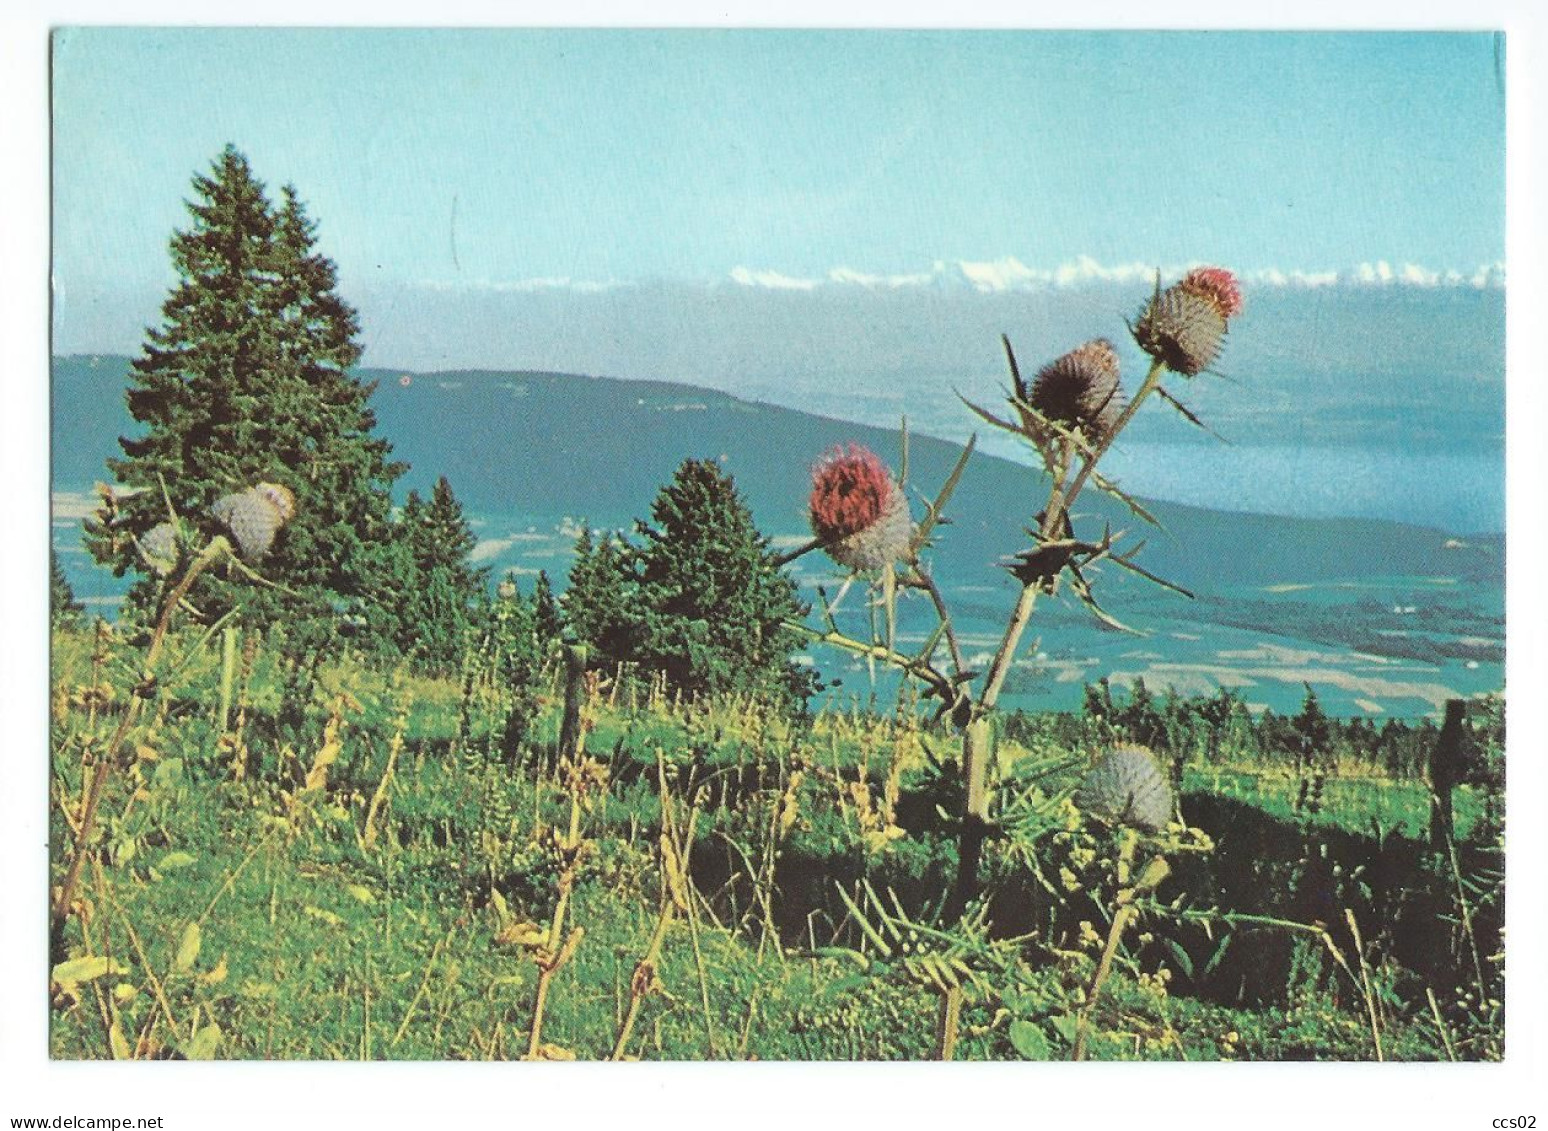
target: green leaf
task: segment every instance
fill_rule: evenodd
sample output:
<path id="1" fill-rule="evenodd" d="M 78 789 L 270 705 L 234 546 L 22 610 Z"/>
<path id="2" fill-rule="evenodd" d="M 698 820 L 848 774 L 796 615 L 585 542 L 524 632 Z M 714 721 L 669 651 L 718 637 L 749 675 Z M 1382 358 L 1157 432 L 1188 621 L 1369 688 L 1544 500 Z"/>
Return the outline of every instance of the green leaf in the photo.
<path id="1" fill-rule="evenodd" d="M 128 973 L 128 969 L 110 958 L 99 956 L 89 956 L 65 961 L 55 966 L 51 972 L 51 980 L 59 985 L 68 989 L 109 974 L 117 975 Z"/>
<path id="2" fill-rule="evenodd" d="M 825 993 L 832 998 L 848 993 L 861 991 L 870 984 L 871 980 L 867 974 L 852 974 L 837 979 L 825 985 Z"/>
<path id="3" fill-rule="evenodd" d="M 1019 1019 L 1011 1022 L 1009 1029 L 1009 1038 L 1017 1053 L 1026 1060 L 1043 1061 L 1052 1059 L 1052 1052 L 1048 1040 L 1041 1027 L 1031 1022 Z"/>
<path id="4" fill-rule="evenodd" d="M 1051 1026 L 1066 1044 L 1073 1046 L 1076 1040 L 1078 1024 L 1077 1019 L 1070 1015 L 1061 1015 L 1050 1019 Z"/>
<path id="5" fill-rule="evenodd" d="M 1174 961 L 1185 976 L 1191 979 L 1194 974 L 1194 968 L 1192 960 L 1187 951 L 1174 939 L 1167 937 L 1162 940 L 1171 951 Z"/>
<path id="6" fill-rule="evenodd" d="M 367 904 L 373 904 L 377 901 L 374 893 L 368 888 L 362 885 L 356 884 L 348 884 L 346 889 L 353 897 L 362 903 Z"/>
<path id="7" fill-rule="evenodd" d="M 199 954 L 202 943 L 202 934 L 199 922 L 195 921 L 188 924 L 184 932 L 174 960 L 174 968 L 181 973 L 191 970 Z"/>
<path id="8" fill-rule="evenodd" d="M 165 855 L 159 862 L 157 866 L 158 870 L 165 872 L 190 866 L 196 862 L 197 857 L 192 854 L 181 851 L 174 851 Z"/>
<path id="9" fill-rule="evenodd" d="M 127 1060 L 132 1059 L 133 1054 L 119 1022 L 115 1017 L 109 1028 L 109 1039 L 111 1055 L 114 1060 Z"/>
<path id="10" fill-rule="evenodd" d="M 1206 976 L 1214 971 L 1224 957 L 1233 936 L 1229 934 L 1225 934 L 1212 955 L 1206 963 L 1203 972 Z"/>
<path id="11" fill-rule="evenodd" d="M 821 958 L 839 959 L 853 964 L 862 971 L 869 970 L 871 962 L 868 956 L 849 948 L 833 946 L 815 948 L 811 953 L 815 956 Z"/>

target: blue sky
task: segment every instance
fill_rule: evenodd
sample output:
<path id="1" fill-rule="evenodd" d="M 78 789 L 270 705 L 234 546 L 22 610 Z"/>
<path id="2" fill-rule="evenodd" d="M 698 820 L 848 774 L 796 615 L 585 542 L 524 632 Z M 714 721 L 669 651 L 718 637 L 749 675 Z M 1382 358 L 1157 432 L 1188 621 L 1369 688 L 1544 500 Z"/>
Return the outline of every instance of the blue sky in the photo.
<path id="1" fill-rule="evenodd" d="M 165 240 L 186 218 L 189 181 L 231 140 L 272 188 L 293 181 L 321 224 L 321 242 L 349 286 L 514 284 L 526 280 L 724 279 L 739 268 L 804 278 L 842 267 L 881 275 L 926 272 L 935 261 L 1014 259 L 1042 270 L 1087 257 L 1102 264 L 1218 261 L 1245 270 L 1333 271 L 1380 260 L 1466 274 L 1504 259 L 1504 93 L 1491 34 L 377 31 L 92 29 L 60 31 L 54 57 L 55 272 L 65 319 L 71 294 L 107 290 L 159 293 L 170 280 Z"/>

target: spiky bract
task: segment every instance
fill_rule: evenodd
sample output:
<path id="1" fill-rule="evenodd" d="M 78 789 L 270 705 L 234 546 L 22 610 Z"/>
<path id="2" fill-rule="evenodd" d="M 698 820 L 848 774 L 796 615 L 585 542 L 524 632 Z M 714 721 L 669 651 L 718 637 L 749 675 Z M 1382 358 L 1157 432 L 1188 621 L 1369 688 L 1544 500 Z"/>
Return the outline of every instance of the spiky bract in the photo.
<path id="1" fill-rule="evenodd" d="M 1100 442 L 1112 431 L 1123 411 L 1124 399 L 1120 384 L 1119 359 L 1113 344 L 1105 339 L 1094 339 L 1061 356 L 1038 371 L 1030 390 L 1030 403 L 1043 417 L 1084 435 L 1093 442 Z"/>
<path id="2" fill-rule="evenodd" d="M 269 551 L 278 532 L 295 513 L 295 497 L 286 487 L 271 483 L 260 483 L 243 491 L 223 496 L 212 505 L 211 512 L 227 529 L 235 540 L 241 557 L 250 562 L 261 560 Z"/>
<path id="3" fill-rule="evenodd" d="M 149 529 L 144 536 L 139 539 L 139 545 L 143 559 L 153 572 L 160 576 L 166 576 L 176 567 L 179 556 L 179 548 L 175 529 L 171 522 L 163 522 Z"/>
<path id="4" fill-rule="evenodd" d="M 1233 273 L 1221 268 L 1208 267 L 1191 270 L 1180 282 L 1163 291 L 1159 289 L 1139 315 L 1133 327 L 1134 338 L 1143 350 L 1175 372 L 1192 377 L 1211 367 L 1219 358 L 1230 319 L 1242 309 L 1243 301 L 1239 285 Z"/>

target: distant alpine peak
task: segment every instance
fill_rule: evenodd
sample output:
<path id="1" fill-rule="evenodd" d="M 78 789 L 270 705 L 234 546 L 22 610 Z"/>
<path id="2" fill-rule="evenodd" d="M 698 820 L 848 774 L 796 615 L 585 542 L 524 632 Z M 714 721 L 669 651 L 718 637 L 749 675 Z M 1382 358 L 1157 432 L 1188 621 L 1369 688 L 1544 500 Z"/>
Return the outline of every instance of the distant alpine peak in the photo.
<path id="1" fill-rule="evenodd" d="M 1137 261 L 1109 266 L 1086 254 L 1052 268 L 1033 267 L 1012 255 L 990 260 L 936 260 L 927 271 L 888 274 L 863 271 L 846 265 L 834 267 L 821 277 L 804 276 L 767 268 L 735 267 L 728 276 L 735 285 L 776 290 L 810 291 L 829 286 L 854 286 L 877 290 L 916 288 L 987 293 L 1110 284 L 1129 284 L 1153 281 L 1158 271 L 1163 279 L 1179 277 L 1190 269 L 1204 265 L 1203 261 L 1166 265 Z M 1440 270 L 1408 262 L 1395 263 L 1381 258 L 1338 270 L 1312 270 L 1269 268 L 1240 270 L 1238 274 L 1248 286 L 1304 289 L 1335 286 L 1376 287 L 1393 286 L 1504 289 L 1505 265 L 1501 262 L 1481 265 L 1466 272 L 1453 269 Z"/>
<path id="2" fill-rule="evenodd" d="M 1177 279 L 1191 269 L 1208 265 L 1227 265 L 1247 287 L 1304 290 L 1334 287 L 1504 290 L 1506 282 L 1505 263 L 1493 262 L 1465 270 L 1434 268 L 1406 261 L 1379 259 L 1337 269 L 1314 270 L 1271 267 L 1245 268 L 1226 257 L 1170 264 L 1139 261 L 1108 265 L 1086 254 L 1052 267 L 1030 266 L 1014 254 L 992 259 L 936 259 L 926 269 L 898 272 L 868 271 L 842 263 L 816 275 L 791 272 L 768 266 L 738 265 L 719 278 L 699 279 L 590 280 L 565 276 L 547 276 L 510 280 L 425 280 L 414 285 L 430 292 L 553 293 L 594 294 L 650 286 L 691 289 L 733 286 L 756 290 L 806 293 L 842 289 L 989 294 L 1151 284 L 1159 273 L 1163 281 Z"/>

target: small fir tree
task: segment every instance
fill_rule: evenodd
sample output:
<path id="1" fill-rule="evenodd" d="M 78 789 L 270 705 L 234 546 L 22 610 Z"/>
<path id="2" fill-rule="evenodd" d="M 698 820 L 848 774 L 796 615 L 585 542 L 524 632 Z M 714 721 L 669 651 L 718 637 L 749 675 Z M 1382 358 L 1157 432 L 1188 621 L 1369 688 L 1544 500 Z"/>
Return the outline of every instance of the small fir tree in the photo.
<path id="1" fill-rule="evenodd" d="M 79 621 L 84 611 L 84 606 L 77 599 L 54 550 L 50 547 L 50 625 L 55 626 L 70 625 Z"/>
<path id="2" fill-rule="evenodd" d="M 637 637 L 637 591 L 618 541 L 609 533 L 595 543 L 589 529 L 583 528 L 575 543 L 575 558 L 570 570 L 568 588 L 561 601 L 565 628 L 575 640 L 588 646 L 590 666 L 606 669 L 635 658 Z"/>
<path id="3" fill-rule="evenodd" d="M 439 478 L 428 501 L 411 490 L 394 527 L 392 565 L 379 573 L 378 605 L 390 615 L 392 643 L 400 654 L 413 657 L 438 668 L 454 667 L 460 663 L 484 593 L 486 574 L 468 563 L 476 540 L 447 478 Z"/>
<path id="4" fill-rule="evenodd" d="M 637 658 L 644 667 L 664 671 L 671 683 L 691 695 L 750 693 L 790 703 L 803 701 L 810 689 L 810 673 L 790 662 L 800 638 L 786 626 L 806 615 L 793 581 L 780 568 L 731 479 L 714 461 L 689 459 L 680 465 L 671 482 L 660 490 L 651 508 L 652 522 L 636 524 L 643 543 L 628 552 L 638 594 L 636 607 L 641 622 Z"/>
<path id="5" fill-rule="evenodd" d="M 562 610 L 546 571 L 540 571 L 537 577 L 532 598 L 535 629 L 540 641 L 550 644 L 561 639 L 564 631 L 564 624 Z"/>

